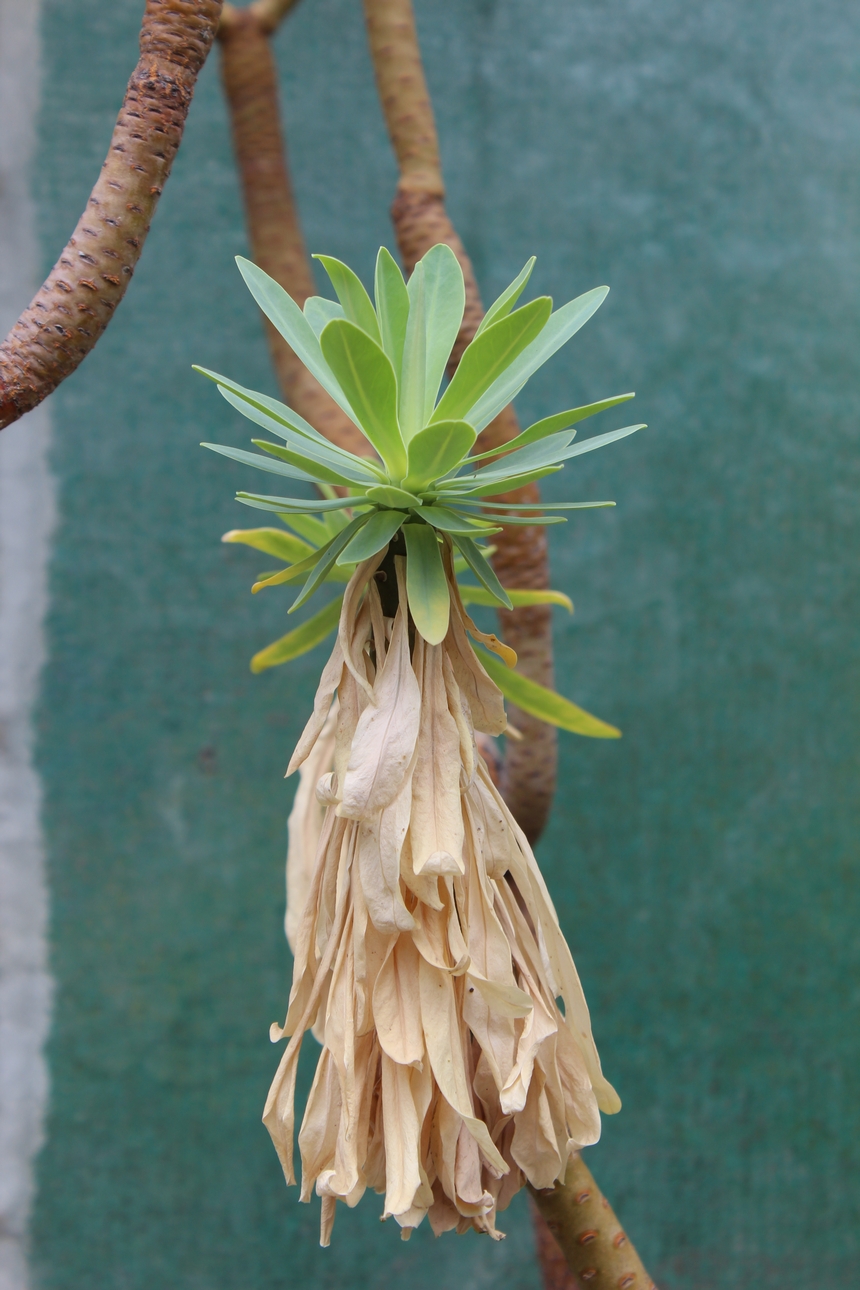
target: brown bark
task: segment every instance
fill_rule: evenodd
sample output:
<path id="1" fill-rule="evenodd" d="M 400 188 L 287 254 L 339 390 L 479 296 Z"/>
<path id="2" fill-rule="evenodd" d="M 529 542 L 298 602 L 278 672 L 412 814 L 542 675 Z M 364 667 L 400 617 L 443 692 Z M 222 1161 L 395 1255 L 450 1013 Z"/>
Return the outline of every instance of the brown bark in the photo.
<path id="1" fill-rule="evenodd" d="M 127 289 L 180 143 L 197 76 L 211 47 L 221 11 L 221 0 L 147 0 L 140 35 L 140 58 L 129 82 L 102 171 L 74 232 L 43 286 L 0 347 L 0 430 L 37 405 L 77 368 L 102 335 Z"/>
<path id="2" fill-rule="evenodd" d="M 455 252 L 463 270 L 466 286 L 466 310 L 451 362 L 452 370 L 474 335 L 484 313 L 471 261 L 444 208 L 444 189 L 434 117 L 420 54 L 411 0 L 364 0 L 366 22 L 380 100 L 400 172 L 392 215 L 397 241 L 408 272 L 432 245 L 443 241 Z M 511 722 L 522 732 L 523 740 L 508 740 L 502 773 L 502 792 L 518 822 L 533 843 L 541 833 L 549 813 L 556 782 L 557 740 L 556 729 L 512 707 Z M 542 590 L 548 586 L 546 531 L 543 527 L 506 526 L 495 539 L 497 550 L 492 562 L 504 586 Z M 500 613 L 502 635 L 518 653 L 520 671 L 542 684 L 553 685 L 551 611 L 540 606 Z M 509 405 L 484 431 L 480 440 L 483 451 L 506 442 L 520 432 L 515 413 Z M 503 500 L 537 503 L 540 494 L 535 484 L 506 495 Z"/>
<path id="3" fill-rule="evenodd" d="M 302 304 L 316 289 L 296 209 L 288 171 L 286 147 L 280 121 L 277 72 L 269 40 L 270 20 L 259 17 L 254 4 L 246 9 L 227 8 L 219 33 L 222 52 L 222 73 L 242 187 L 252 259 Z M 272 360 L 285 400 L 330 440 L 355 453 L 366 454 L 371 450 L 361 433 L 306 368 L 268 320 L 265 324 Z"/>
<path id="4" fill-rule="evenodd" d="M 613 1211 L 578 1153 L 569 1162 L 563 1183 L 544 1191 L 530 1190 L 539 1211 L 583 1290 L 656 1290 L 655 1285 Z M 553 1290 L 549 1281 L 546 1290 Z"/>

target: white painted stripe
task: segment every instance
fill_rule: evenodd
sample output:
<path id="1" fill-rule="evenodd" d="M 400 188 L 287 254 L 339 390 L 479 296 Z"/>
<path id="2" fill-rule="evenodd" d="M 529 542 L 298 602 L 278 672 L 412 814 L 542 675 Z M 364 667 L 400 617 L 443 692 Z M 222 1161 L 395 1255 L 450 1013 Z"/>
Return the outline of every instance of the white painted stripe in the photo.
<path id="1" fill-rule="evenodd" d="M 27 1225 L 33 1198 L 33 1161 L 42 1141 L 48 1084 L 43 1049 L 49 1026 L 51 992 L 46 943 L 47 907 L 44 850 L 39 822 L 40 784 L 32 762 L 32 714 L 44 652 L 43 623 L 47 599 L 46 571 L 55 500 L 47 463 L 49 416 L 44 406 L 0 434 L 0 1290 L 28 1290 Z M 39 0 L 0 0 L 0 334 L 5 334 L 38 285 L 38 254 L 34 230 L 35 214 L 29 188 L 29 171 L 35 145 L 35 123 L 39 94 Z"/>

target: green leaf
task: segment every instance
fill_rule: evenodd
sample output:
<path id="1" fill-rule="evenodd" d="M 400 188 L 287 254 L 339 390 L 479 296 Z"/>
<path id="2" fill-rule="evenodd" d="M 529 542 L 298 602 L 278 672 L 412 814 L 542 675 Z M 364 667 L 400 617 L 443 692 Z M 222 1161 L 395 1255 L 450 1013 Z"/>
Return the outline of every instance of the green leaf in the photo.
<path id="1" fill-rule="evenodd" d="M 366 498 L 362 496 L 353 496 L 331 500 L 287 498 L 275 496 L 253 494 L 245 491 L 236 493 L 236 500 L 246 505 L 259 509 L 277 512 L 295 512 L 299 514 L 313 515 L 327 511 L 366 504 Z"/>
<path id="2" fill-rule="evenodd" d="M 407 284 L 409 308 L 406 324 L 399 387 L 399 414 L 402 433 L 406 444 L 424 425 L 425 390 L 426 386 L 426 329 L 424 283 L 424 264 L 419 260 Z"/>
<path id="3" fill-rule="evenodd" d="M 355 409 L 354 416 L 384 462 L 390 474 L 402 477 L 406 468 L 406 455 L 397 420 L 397 383 L 391 363 L 381 347 L 356 325 L 346 320 L 334 320 L 327 325 L 321 336 L 322 352 Z"/>
<path id="4" fill-rule="evenodd" d="M 436 408 L 432 420 L 466 419 L 470 409 L 477 405 L 486 391 L 495 386 L 525 349 L 533 344 L 550 319 L 552 302 L 548 296 L 535 300 L 491 326 L 479 336 L 475 337 L 464 352 L 457 370 Z"/>
<path id="5" fill-rule="evenodd" d="M 400 511 L 382 510 L 370 515 L 362 529 L 354 536 L 338 558 L 338 564 L 359 563 L 374 555 L 390 542 L 407 518 L 406 514 Z"/>
<path id="6" fill-rule="evenodd" d="M 269 587 L 281 585 L 298 579 L 307 573 L 311 573 L 333 543 L 329 543 L 297 563 L 275 573 L 263 575 L 256 580 L 252 587 L 252 593 L 256 594 L 262 589 Z"/>
<path id="7" fill-rule="evenodd" d="M 557 464 L 564 459 L 566 451 L 575 434 L 572 429 L 527 446 L 484 467 L 473 474 L 458 477 L 456 483 L 469 481 L 479 484 L 496 480 L 502 480 L 535 468 Z"/>
<path id="8" fill-rule="evenodd" d="M 459 465 L 468 454 L 476 439 L 476 432 L 466 421 L 434 422 L 417 433 L 408 443 L 408 473 L 403 486 L 408 489 L 418 490 L 445 476 Z"/>
<path id="9" fill-rule="evenodd" d="M 561 470 L 563 466 L 555 465 L 535 469 L 523 474 L 487 483 L 482 486 L 469 487 L 461 492 L 454 490 L 445 490 L 442 496 L 447 503 L 459 502 L 474 498 L 487 496 L 492 497 L 500 494 L 514 491 L 519 488 Z"/>
<path id="10" fill-rule="evenodd" d="M 420 498 L 405 490 L 391 485 L 380 485 L 370 488 L 367 492 L 366 499 L 377 505 L 393 509 L 408 509 L 421 506 Z"/>
<path id="11" fill-rule="evenodd" d="M 541 477 L 537 468 L 514 476 L 508 476 L 503 468 L 486 467 L 473 476 L 451 481 L 455 488 L 460 485 L 483 484 L 475 488 L 470 487 L 468 495 L 473 496 L 511 491 L 529 481 Z M 647 426 L 638 424 L 595 436 L 560 451 L 550 448 L 545 458 L 548 464 L 544 469 L 550 471 L 561 468 L 561 464 L 568 460 L 628 436 Z M 544 441 L 543 444 L 532 445 L 519 451 L 510 458 L 512 469 L 526 462 L 538 463 L 541 459 L 541 450 L 552 441 Z M 442 485 L 447 497 L 450 491 Z M 561 439 L 567 436 L 561 435 L 554 438 Z"/>
<path id="12" fill-rule="evenodd" d="M 458 535 L 454 537 L 456 545 L 479 580 L 499 604 L 508 609 L 513 607 L 509 597 L 492 568 L 472 539 L 466 536 Z"/>
<path id="13" fill-rule="evenodd" d="M 373 483 L 385 478 L 384 472 L 367 459 L 360 458 L 320 438 L 311 438 L 300 432 L 292 430 L 273 417 L 244 403 L 239 397 L 219 386 L 219 391 L 228 402 L 255 424 L 276 435 L 286 443 L 292 451 L 298 453 L 354 478 Z"/>
<path id="14" fill-rule="evenodd" d="M 599 287 L 569 302 L 553 313 L 540 335 L 527 346 L 507 369 L 482 395 L 473 407 L 465 409 L 462 414 L 480 431 L 514 398 L 535 371 L 541 366 L 584 325 L 602 303 L 608 293 L 608 287 Z"/>
<path id="15" fill-rule="evenodd" d="M 274 556 L 290 564 L 296 563 L 313 554 L 314 548 L 299 538 L 276 528 L 258 528 L 250 530 L 231 530 L 223 535 L 221 541 L 225 543 L 239 543 Z"/>
<path id="16" fill-rule="evenodd" d="M 643 428 L 648 428 L 644 422 L 622 428 L 581 441 L 565 451 L 564 461 L 594 450 L 628 436 Z"/>
<path id="17" fill-rule="evenodd" d="M 457 501 L 457 507 L 466 506 L 473 508 L 478 508 L 482 511 L 511 510 L 534 510 L 538 508 L 542 511 L 553 510 L 564 510 L 614 506 L 616 502 L 610 501 L 584 502 L 561 502 L 551 503 L 547 502 L 531 503 L 496 502 L 490 500 L 474 501 L 464 498 Z M 505 517 L 500 515 L 499 520 L 504 521 Z"/>
<path id="18" fill-rule="evenodd" d="M 495 656 L 482 649 L 477 649 L 481 662 L 506 699 L 522 710 L 549 724 L 583 736 L 599 738 L 618 738 L 622 734 L 617 728 L 598 719 L 560 695 L 517 672 L 509 669 Z"/>
<path id="19" fill-rule="evenodd" d="M 391 361 L 396 374 L 401 372 L 403 351 L 409 306 L 409 296 L 401 271 L 388 250 L 381 246 L 377 257 L 375 277 L 375 301 L 383 348 Z"/>
<path id="20" fill-rule="evenodd" d="M 545 516 L 538 513 L 533 516 L 495 515 L 485 517 L 496 524 L 519 526 L 548 526 L 567 522 L 564 517 Z"/>
<path id="21" fill-rule="evenodd" d="M 571 427 L 580 421 L 635 397 L 634 392 L 626 394 L 552 415 L 532 425 L 502 447 L 472 456 L 469 461 L 479 461 L 492 457 L 497 457 L 538 441 Z"/>
<path id="22" fill-rule="evenodd" d="M 495 533 L 500 530 L 496 527 L 490 525 L 476 517 L 462 515 L 445 507 L 433 504 L 422 508 L 421 515 L 427 522 L 440 531 L 456 534 L 463 534 L 477 536 L 482 536 L 489 532 Z"/>
<path id="23" fill-rule="evenodd" d="M 375 310 L 368 294 L 360 280 L 351 268 L 342 262 L 332 257 L 324 255 L 314 255 L 313 258 L 318 260 L 324 267 L 331 281 L 339 300 L 346 318 L 367 333 L 376 343 L 381 345 L 381 335 Z"/>
<path id="24" fill-rule="evenodd" d="M 334 320 L 332 319 L 345 317 L 344 309 L 339 303 L 320 296 L 311 296 L 304 302 L 303 313 L 318 339 L 327 322 Z"/>
<path id="25" fill-rule="evenodd" d="M 315 476 L 307 471 L 284 463 L 273 461 L 258 454 L 220 445 L 203 442 L 199 445 L 242 464 L 249 465 L 268 472 L 306 482 L 314 482 Z"/>
<path id="26" fill-rule="evenodd" d="M 417 630 L 428 644 L 438 644 L 445 638 L 448 629 L 450 610 L 450 596 L 438 542 L 434 529 L 425 524 L 409 523 L 403 527 L 407 552 L 406 574 L 409 608 Z"/>
<path id="27" fill-rule="evenodd" d="M 251 672 L 257 673 L 292 660 L 308 652 L 328 636 L 338 626 L 343 596 L 341 595 L 297 628 L 256 654 L 251 661 Z"/>
<path id="28" fill-rule="evenodd" d="M 532 591 L 506 588 L 507 593 L 514 608 L 550 604 L 561 606 L 573 614 L 573 602 L 563 593 L 552 590 Z M 483 587 L 477 587 L 467 584 L 459 584 L 459 591 L 464 605 L 476 604 L 483 606 L 496 607 L 496 599 Z"/>
<path id="29" fill-rule="evenodd" d="M 440 243 L 430 248 L 422 258 L 424 277 L 425 370 L 422 424 L 430 419 L 450 354 L 461 325 L 465 306 L 465 287 L 462 269 L 453 250 L 446 244 Z"/>
<path id="30" fill-rule="evenodd" d="M 286 447 L 260 439 L 251 439 L 253 444 L 276 458 L 305 470 L 316 479 L 330 484 L 355 488 L 365 488 L 376 483 L 376 477 L 354 469 L 348 464 L 342 468 L 336 457 L 333 461 L 327 461 L 323 455 L 314 451 L 306 451 L 293 440 L 287 441 Z"/>
<path id="31" fill-rule="evenodd" d="M 322 547 L 334 536 L 338 530 L 329 530 L 326 520 L 332 515 L 340 516 L 344 512 L 329 512 L 323 520 L 307 515 L 301 515 L 286 513 L 281 513 L 280 518 L 312 546 L 316 548 Z M 349 521 L 346 517 L 344 524 Z"/>
<path id="32" fill-rule="evenodd" d="M 324 580 L 335 564 L 339 555 L 352 537 L 366 522 L 366 515 L 359 515 L 339 533 L 321 553 L 321 557 L 316 564 L 301 592 L 288 611 L 292 613 L 306 602 L 317 588 Z"/>
<path id="33" fill-rule="evenodd" d="M 528 282 L 537 258 L 532 256 L 517 277 L 496 300 L 488 310 L 477 329 L 476 336 L 486 329 L 493 323 L 508 315 L 512 309 Z"/>
<path id="34" fill-rule="evenodd" d="M 255 391 L 248 390 L 227 378 L 196 365 L 193 369 L 216 383 L 222 396 L 244 415 L 280 437 L 286 438 L 281 427 L 286 428 L 301 437 L 311 439 L 318 447 L 362 465 L 372 472 L 381 475 L 379 469 L 370 461 L 339 448 L 328 440 L 295 411 L 279 401 Z M 254 413 L 260 413 L 264 419 Z"/>
<path id="35" fill-rule="evenodd" d="M 277 282 L 251 262 L 242 257 L 236 257 L 236 262 L 252 295 L 259 306 L 311 373 L 351 419 L 355 420 L 355 415 L 345 394 L 323 356 L 319 340 L 296 302 Z"/>
<path id="36" fill-rule="evenodd" d="M 256 654 L 251 661 L 251 671 L 257 673 L 292 660 L 306 653 L 322 641 L 338 626 L 343 598 L 343 593 L 298 627 Z"/>

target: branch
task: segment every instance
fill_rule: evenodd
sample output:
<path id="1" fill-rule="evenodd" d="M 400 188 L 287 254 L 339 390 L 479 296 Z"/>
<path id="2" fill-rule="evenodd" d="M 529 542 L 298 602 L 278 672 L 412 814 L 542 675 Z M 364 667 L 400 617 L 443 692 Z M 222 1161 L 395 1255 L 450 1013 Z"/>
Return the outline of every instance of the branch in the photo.
<path id="1" fill-rule="evenodd" d="M 0 346 L 0 430 L 43 401 L 82 362 L 103 333 L 127 289 L 180 143 L 197 76 L 213 41 L 221 9 L 220 0 L 147 0 L 140 35 L 140 58 L 130 80 L 101 173 L 73 235 L 41 289 Z"/>
<path id="2" fill-rule="evenodd" d="M 530 1190 L 537 1207 L 584 1290 L 657 1290 L 637 1253 L 580 1155 L 576 1154 L 569 1161 L 564 1182 L 546 1191 Z"/>
<path id="3" fill-rule="evenodd" d="M 475 333 L 484 313 L 471 261 L 447 214 L 435 122 L 419 48 L 411 0 L 364 0 L 370 47 L 381 105 L 400 171 L 392 215 L 398 244 L 408 272 L 431 246 L 442 241 L 452 248 L 462 267 L 466 284 L 466 311 L 452 358 L 453 368 Z M 523 734 L 522 741 L 508 741 L 502 772 L 502 791 L 511 810 L 532 843 L 540 835 L 549 813 L 556 782 L 557 738 L 555 729 L 520 711 L 512 710 L 512 722 Z M 540 590 L 548 586 L 547 535 L 543 527 L 509 526 L 498 535 L 493 563 L 503 585 Z M 551 608 L 540 607 L 499 612 L 503 637 L 518 653 L 521 672 L 546 686 L 553 686 Z M 515 413 L 509 405 L 480 436 L 484 451 L 509 441 L 520 431 Z M 539 495 L 536 484 L 504 496 L 504 501 L 537 502 Z"/>
<path id="4" fill-rule="evenodd" d="M 219 31 L 222 54 L 222 72 L 245 207 L 252 259 L 302 304 L 316 289 L 296 210 L 287 166 L 285 142 L 280 125 L 277 71 L 270 45 L 268 19 L 257 16 L 257 3 L 245 9 L 225 8 L 226 18 Z M 354 453 L 368 453 L 369 447 L 363 436 L 305 367 L 269 321 L 265 324 L 272 360 L 285 400 L 328 438 Z"/>

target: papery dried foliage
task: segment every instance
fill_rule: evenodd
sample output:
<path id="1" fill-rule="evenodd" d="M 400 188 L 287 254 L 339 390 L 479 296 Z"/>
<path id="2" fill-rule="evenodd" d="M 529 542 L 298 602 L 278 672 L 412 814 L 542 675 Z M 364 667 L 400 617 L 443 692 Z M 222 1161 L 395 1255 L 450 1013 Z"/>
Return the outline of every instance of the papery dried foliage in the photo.
<path id="1" fill-rule="evenodd" d="M 495 787 L 475 745 L 475 730 L 498 735 L 506 723 L 501 696 L 470 647 L 467 618 L 453 589 L 450 629 L 443 644 L 431 646 L 410 630 L 402 557 L 396 557 L 400 603 L 394 618 L 383 617 L 375 576 L 384 552 L 358 567 L 346 593 L 337 643 L 323 676 L 315 708 L 290 767 L 303 763 L 300 786 L 290 825 L 288 928 L 295 953 L 294 978 L 286 1024 L 272 1027 L 272 1039 L 290 1036 L 263 1115 L 290 1183 L 294 1181 L 293 1150 L 296 1065 L 304 1033 L 312 1026 L 324 1045 L 299 1135 L 303 1200 L 315 1190 L 323 1199 L 321 1240 L 328 1244 L 337 1199 L 354 1206 L 368 1187 L 385 1195 L 384 1216 L 394 1216 L 405 1236 L 427 1216 L 435 1232 L 474 1228 L 500 1237 L 495 1218 L 525 1181 L 544 1189 L 563 1176 L 570 1154 L 600 1136 L 599 1110 L 618 1110 L 618 1098 L 601 1073 L 579 978 L 530 846 Z"/>

